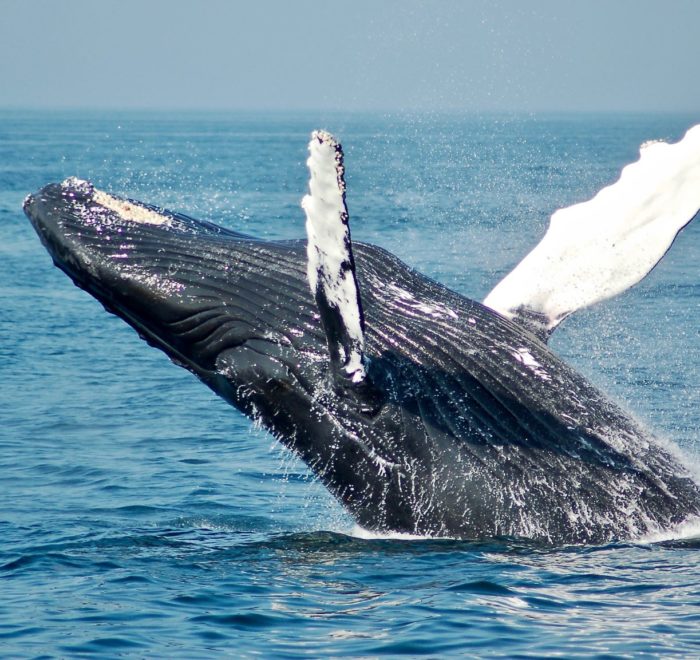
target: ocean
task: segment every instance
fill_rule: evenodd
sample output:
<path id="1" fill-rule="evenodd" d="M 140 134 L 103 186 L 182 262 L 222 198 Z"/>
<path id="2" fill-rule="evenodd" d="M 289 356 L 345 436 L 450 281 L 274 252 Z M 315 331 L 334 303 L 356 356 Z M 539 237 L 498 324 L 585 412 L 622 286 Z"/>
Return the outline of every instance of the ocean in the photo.
<path id="1" fill-rule="evenodd" d="M 265 238 L 303 237 L 304 216 L 299 204 L 307 186 L 306 147 L 310 131 L 323 126 L 343 141 L 353 239 L 383 245 L 414 267 L 467 296 L 480 300 L 540 239 L 554 210 L 586 199 L 618 177 L 622 166 L 637 159 L 640 144 L 651 139 L 678 140 L 699 118 L 687 115 L 436 115 L 311 113 L 24 112 L 0 111 L 0 657 L 235 657 L 617 657 L 700 656 L 700 528 L 602 546 L 545 547 L 521 538 L 500 538 L 466 541 L 359 537 L 347 515 L 298 460 L 183 370 L 176 367 L 55 268 L 20 208 L 25 195 L 50 182 L 77 175 L 106 190 L 163 206 Z M 693 470 L 700 456 L 700 221 L 683 230 L 668 255 L 646 280 L 622 296 L 576 314 L 557 330 L 549 346 L 660 436 L 680 446 Z"/>

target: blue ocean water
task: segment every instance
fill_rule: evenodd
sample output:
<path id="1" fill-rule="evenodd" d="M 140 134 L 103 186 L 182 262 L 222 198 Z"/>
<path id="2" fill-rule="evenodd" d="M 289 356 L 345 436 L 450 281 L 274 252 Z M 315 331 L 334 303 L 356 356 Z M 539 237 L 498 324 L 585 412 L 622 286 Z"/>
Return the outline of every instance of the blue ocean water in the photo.
<path id="1" fill-rule="evenodd" d="M 188 374 L 150 347 L 55 268 L 21 211 L 23 197 L 48 182 L 76 174 L 107 190 L 169 207 L 265 238 L 302 237 L 304 217 L 298 203 L 306 187 L 306 144 L 310 130 L 322 126 L 336 133 L 345 144 L 349 204 L 354 238 L 383 245 L 412 265 L 462 293 L 480 299 L 537 242 L 553 210 L 589 198 L 638 155 L 639 144 L 653 138 L 677 140 L 698 117 L 661 115 L 466 116 L 108 113 L 4 112 L 0 112 L 0 655 L 4 657 L 64 657 L 92 653 L 103 656 L 196 658 L 215 655 L 275 657 L 478 656 L 541 657 L 697 656 L 700 652 L 700 529 L 666 541 L 547 549 L 522 539 L 489 539 L 476 542 L 355 538 L 352 522 L 299 462 Z M 700 280 L 700 222 L 688 226 L 659 267 L 634 290 L 569 319 L 552 339 L 551 347 L 661 435 L 680 445 L 693 465 L 700 455 Z"/>

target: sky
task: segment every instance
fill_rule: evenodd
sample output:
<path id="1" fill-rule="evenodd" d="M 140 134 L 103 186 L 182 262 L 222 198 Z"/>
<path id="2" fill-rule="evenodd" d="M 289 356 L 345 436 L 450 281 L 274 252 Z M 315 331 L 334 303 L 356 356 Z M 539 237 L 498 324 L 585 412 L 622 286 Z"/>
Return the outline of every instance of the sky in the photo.
<path id="1" fill-rule="evenodd" d="M 0 0 L 0 108 L 109 108 L 114 109 L 424 111 L 468 112 L 621 111 L 700 112 L 700 37 L 700 0 L 691 0 L 359 0 Z"/>

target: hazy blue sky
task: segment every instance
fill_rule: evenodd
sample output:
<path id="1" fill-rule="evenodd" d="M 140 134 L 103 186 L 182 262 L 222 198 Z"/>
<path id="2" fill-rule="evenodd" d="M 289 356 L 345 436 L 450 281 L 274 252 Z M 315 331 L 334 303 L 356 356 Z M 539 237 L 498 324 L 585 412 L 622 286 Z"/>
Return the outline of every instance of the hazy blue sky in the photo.
<path id="1" fill-rule="evenodd" d="M 359 0 L 227 0 L 0 0 L 0 107 L 62 107 L 365 110 L 623 110 L 700 111 L 700 0 L 477 0 L 473 1 Z"/>

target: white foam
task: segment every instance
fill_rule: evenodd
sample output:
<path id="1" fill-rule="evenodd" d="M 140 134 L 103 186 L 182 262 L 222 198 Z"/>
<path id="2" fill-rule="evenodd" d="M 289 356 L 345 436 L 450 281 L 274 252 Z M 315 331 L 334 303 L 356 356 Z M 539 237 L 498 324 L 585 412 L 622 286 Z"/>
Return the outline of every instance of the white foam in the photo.
<path id="1" fill-rule="evenodd" d="M 538 361 L 534 358 L 528 348 L 524 347 L 521 347 L 516 350 L 512 351 L 512 355 L 520 362 L 527 367 L 536 375 L 543 380 L 551 380 L 551 377 Z"/>
<path id="2" fill-rule="evenodd" d="M 660 530 L 634 540 L 634 542 L 641 544 L 649 544 L 675 540 L 696 539 L 700 539 L 700 517 L 693 517 L 681 523 L 666 530 Z"/>
<path id="3" fill-rule="evenodd" d="M 700 207 L 700 124 L 689 130 L 680 142 L 673 144 L 658 141 L 645 143 L 640 150 L 640 160 L 624 168 L 618 181 L 602 190 L 590 201 L 559 210 L 553 214 L 548 231 L 542 240 L 488 295 L 483 303 L 511 319 L 523 308 L 544 315 L 549 331 L 573 311 L 619 294 L 646 276 L 668 250 L 676 235 L 694 216 Z"/>
<path id="4" fill-rule="evenodd" d="M 384 285 L 387 292 L 393 295 L 397 300 L 402 302 L 404 306 L 426 315 L 430 316 L 436 319 L 454 320 L 458 320 L 458 315 L 454 310 L 439 302 L 433 300 L 430 304 L 417 300 L 413 294 L 406 290 L 392 283 Z"/>
<path id="5" fill-rule="evenodd" d="M 665 542 L 670 541 L 700 539 L 700 517 L 690 519 L 666 530 L 658 530 L 631 540 L 632 543 L 643 545 Z M 356 523 L 348 533 L 351 537 L 364 540 L 457 540 L 451 537 L 439 537 L 398 532 L 377 532 L 365 529 Z"/>
<path id="6" fill-rule="evenodd" d="M 359 525 L 355 524 L 349 535 L 355 538 L 366 540 L 429 540 L 434 537 L 423 535 L 417 535 L 408 533 L 394 532 L 374 532 L 364 528 Z"/>

